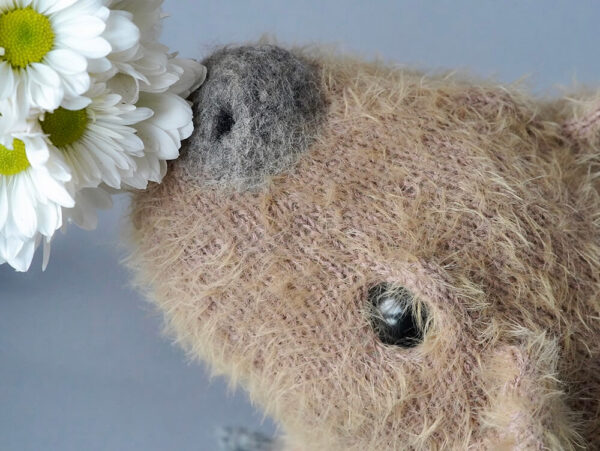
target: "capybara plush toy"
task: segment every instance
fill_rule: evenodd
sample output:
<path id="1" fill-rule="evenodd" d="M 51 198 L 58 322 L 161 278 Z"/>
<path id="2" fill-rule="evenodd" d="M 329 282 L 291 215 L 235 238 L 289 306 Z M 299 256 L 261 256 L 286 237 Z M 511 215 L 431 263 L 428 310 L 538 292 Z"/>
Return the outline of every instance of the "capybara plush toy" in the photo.
<path id="1" fill-rule="evenodd" d="M 191 96 L 196 128 L 162 183 L 133 196 L 131 265 L 138 283 L 164 314 L 167 329 L 185 350 L 248 391 L 251 398 L 281 425 L 281 437 L 268 448 L 291 450 L 600 450 L 600 98 L 584 93 L 553 101 L 534 98 L 519 88 L 450 74 L 430 75 L 314 49 L 285 49 L 263 42 L 220 49 L 206 59 L 207 81 Z"/>

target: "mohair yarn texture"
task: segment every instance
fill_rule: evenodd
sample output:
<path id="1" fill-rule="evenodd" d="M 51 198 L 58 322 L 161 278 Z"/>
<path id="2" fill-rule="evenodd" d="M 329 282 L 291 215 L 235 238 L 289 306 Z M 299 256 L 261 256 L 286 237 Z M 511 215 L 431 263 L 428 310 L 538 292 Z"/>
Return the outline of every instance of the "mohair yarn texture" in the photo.
<path id="1" fill-rule="evenodd" d="M 184 175 L 205 170 L 206 159 L 186 157 L 174 164 L 163 183 L 133 197 L 131 267 L 135 269 L 138 283 L 165 315 L 167 329 L 190 356 L 208 361 L 216 374 L 224 374 L 247 389 L 252 399 L 281 424 L 285 450 L 600 449 L 600 206 L 598 174 L 600 98 L 542 101 L 525 94 L 518 85 L 508 87 L 449 74 L 429 75 L 312 50 L 292 50 L 299 59 L 318 68 L 319 89 L 328 104 L 321 128 L 306 149 L 299 147 L 297 164 L 281 173 L 270 175 L 251 189 L 207 183 Z M 428 312 L 422 342 L 411 348 L 382 344 L 369 319 L 368 292 L 380 283 L 401 286 L 414 296 L 415 310 Z M 187 153 L 206 152 L 193 137 L 187 144 Z M 230 152 L 240 151 L 232 141 Z"/>

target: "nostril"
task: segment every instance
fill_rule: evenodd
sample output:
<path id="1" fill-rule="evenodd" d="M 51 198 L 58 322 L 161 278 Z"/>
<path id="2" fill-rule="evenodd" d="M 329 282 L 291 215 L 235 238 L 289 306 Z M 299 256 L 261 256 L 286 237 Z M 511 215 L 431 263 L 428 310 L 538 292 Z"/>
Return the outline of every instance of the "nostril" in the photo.
<path id="1" fill-rule="evenodd" d="M 217 114 L 214 122 L 213 141 L 217 141 L 221 139 L 225 135 L 229 134 L 235 122 L 232 111 L 226 108 L 222 108 Z"/>
<path id="2" fill-rule="evenodd" d="M 368 296 L 371 324 L 382 343 L 408 348 L 416 346 L 423 341 L 425 325 L 427 318 L 427 313 L 422 305 L 418 306 L 411 292 L 403 287 L 387 283 L 381 283 L 369 289 Z"/>

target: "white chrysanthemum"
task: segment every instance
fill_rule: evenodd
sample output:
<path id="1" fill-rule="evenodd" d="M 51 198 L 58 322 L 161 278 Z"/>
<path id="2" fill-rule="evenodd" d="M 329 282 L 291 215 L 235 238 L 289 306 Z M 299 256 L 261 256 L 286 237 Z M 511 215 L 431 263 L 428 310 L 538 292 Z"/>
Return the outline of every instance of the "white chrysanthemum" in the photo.
<path id="1" fill-rule="evenodd" d="M 101 36 L 105 29 L 109 11 L 101 0 L 0 0 L 0 81 L 0 101 L 12 97 L 19 115 L 22 119 L 33 109 L 52 111 L 62 104 L 74 108 L 82 108 L 89 102 L 82 95 L 90 88 L 89 60 L 105 57 L 111 50 L 109 43 Z"/>
<path id="2" fill-rule="evenodd" d="M 0 145 L 12 148 L 13 137 L 11 133 L 15 128 L 19 121 L 17 119 L 18 112 L 16 110 L 15 104 L 11 99 L 0 101 Z"/>
<path id="3" fill-rule="evenodd" d="M 157 41 L 163 15 L 161 8 L 163 0 L 114 0 L 110 3 L 111 13 L 104 36 L 111 44 L 115 50 L 106 58 L 111 62 L 102 66 L 112 68 L 102 76 L 110 78 L 107 83 L 115 91 L 120 93 L 128 103 L 136 103 L 140 92 L 163 93 L 170 89 L 173 85 L 178 84 L 184 75 L 193 74 L 196 80 L 201 79 L 197 86 L 203 81 L 206 72 L 204 67 L 195 61 L 179 59 L 169 53 L 169 48 Z M 137 32 L 133 32 L 132 25 Z"/>
<path id="4" fill-rule="evenodd" d="M 154 112 L 153 116 L 135 126 L 139 135 L 145 143 L 145 154 L 143 158 L 136 158 L 138 169 L 132 177 L 124 178 L 124 182 L 134 188 L 145 189 L 148 181 L 161 182 L 167 170 L 166 160 L 177 159 L 182 140 L 187 139 L 193 133 L 193 116 L 190 102 L 183 100 L 204 82 L 206 75 L 206 67 L 193 60 L 176 58 L 172 57 L 179 79 L 164 93 L 140 93 L 137 105 L 148 108 Z"/>
<path id="5" fill-rule="evenodd" d="M 112 92 L 103 84 L 97 84 L 86 94 L 92 101 L 86 108 L 78 110 L 68 110 L 61 107 L 51 113 L 46 113 L 40 120 L 41 127 L 54 147 L 60 150 L 73 175 L 72 184 L 77 191 L 83 188 L 94 188 L 103 183 L 115 189 L 121 188 L 122 176 L 131 177 L 136 171 L 135 157 L 142 157 L 144 153 L 144 142 L 137 136 L 136 131 L 132 126 L 151 117 L 153 112 L 146 108 L 141 108 L 122 102 L 121 96 Z"/>
<path id="6" fill-rule="evenodd" d="M 112 206 L 112 199 L 111 194 L 115 194 L 110 188 L 100 185 L 99 187 L 93 188 L 85 188 L 76 193 L 75 199 L 76 203 L 73 208 L 63 208 L 63 214 L 66 221 L 74 223 L 81 228 L 85 230 L 92 230 L 96 229 L 98 222 L 98 217 L 97 210 L 109 210 Z"/>
<path id="7" fill-rule="evenodd" d="M 62 207 L 70 208 L 74 206 L 74 200 L 66 185 L 71 180 L 70 171 L 59 153 L 47 145 L 43 134 L 31 124 L 23 132 L 13 134 L 13 143 L 12 148 L 0 146 L 0 262 L 7 262 L 19 271 L 25 271 L 29 268 L 34 251 L 41 237 L 50 238 L 63 223 Z"/>
<path id="8" fill-rule="evenodd" d="M 7 262 L 19 271 L 27 271 L 36 249 L 43 242 L 45 268 L 50 254 L 50 242 L 56 230 L 69 221 L 91 230 L 97 226 L 96 210 L 111 207 L 110 195 L 126 187 L 146 188 L 148 181 L 160 182 L 166 171 L 166 160 L 178 158 L 181 140 L 190 136 L 193 129 L 191 105 L 184 99 L 204 81 L 207 68 L 192 60 L 179 59 L 157 40 L 162 16 L 162 0 L 0 0 L 0 155 L 0 264 Z"/>
<path id="9" fill-rule="evenodd" d="M 192 120 L 192 111 L 189 103 L 179 96 L 170 92 L 157 94 L 141 92 L 138 105 L 152 110 L 154 114 L 146 120 L 134 125 L 140 138 L 144 141 L 145 145 L 144 157 L 136 158 L 137 171 L 129 177 L 123 177 L 123 181 L 134 188 L 145 189 L 148 181 L 161 182 L 167 170 L 166 160 L 172 160 L 178 157 L 182 139 L 188 138 L 193 129 Z"/>
<path id="10" fill-rule="evenodd" d="M 202 85 L 206 79 L 207 71 L 206 67 L 195 60 L 178 58 L 175 54 L 170 57 L 171 63 L 175 68 L 179 76 L 179 80 L 169 88 L 169 91 L 186 99 L 188 96 Z"/>
<path id="11" fill-rule="evenodd" d="M 139 33 L 139 40 L 134 45 L 120 51 L 112 52 L 108 57 L 113 67 L 113 76 L 110 81 L 111 87 L 121 92 L 126 100 L 133 103 L 137 102 L 139 91 L 154 92 L 164 92 L 179 79 L 176 69 L 169 64 L 168 48 L 157 40 L 160 29 L 160 22 L 162 18 L 161 6 L 164 0 L 113 0 L 110 4 L 112 16 L 120 17 L 122 22 L 124 17 L 128 17 L 137 28 Z M 107 39 L 113 43 L 112 34 L 106 33 Z"/>
<path id="12" fill-rule="evenodd" d="M 37 233 L 35 238 L 24 239 L 20 237 L 10 237 L 0 234 L 0 264 L 8 263 L 10 265 L 16 270 L 20 272 L 26 272 L 30 266 L 36 249 L 40 241 L 40 235 Z"/>

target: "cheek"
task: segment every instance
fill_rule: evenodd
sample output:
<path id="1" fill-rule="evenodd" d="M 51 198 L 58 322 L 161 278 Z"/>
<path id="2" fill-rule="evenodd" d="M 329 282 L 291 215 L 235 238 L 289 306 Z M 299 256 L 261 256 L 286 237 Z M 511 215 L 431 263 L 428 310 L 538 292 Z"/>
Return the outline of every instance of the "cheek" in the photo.
<path id="1" fill-rule="evenodd" d="M 397 246 L 395 251 L 381 249 L 379 238 L 371 240 L 364 231 L 373 225 L 367 222 L 352 223 L 344 213 L 298 185 L 276 184 L 261 193 L 233 193 L 225 196 L 217 190 L 196 189 L 177 180 L 173 171 L 164 184 L 136 197 L 134 219 L 138 227 L 138 242 L 132 263 L 143 277 L 137 280 L 151 290 L 151 297 L 164 313 L 169 330 L 190 355 L 209 361 L 216 373 L 224 374 L 248 388 L 254 400 L 288 425 L 302 424 L 323 432 L 331 425 L 337 425 L 336 440 L 351 445 L 357 436 L 370 436 L 381 418 L 390 418 L 389 431 L 417 433 L 446 412 L 466 411 L 477 404 L 474 394 L 479 381 L 472 370 L 477 365 L 464 350 L 476 346 L 462 335 L 458 303 L 447 301 L 453 297 L 441 289 L 445 283 L 433 269 L 409 260 Z M 421 345 L 408 349 L 384 345 L 374 331 L 368 314 L 369 287 L 388 282 L 398 283 L 425 300 L 434 321 Z M 380 232 L 391 236 L 393 226 L 378 225 Z M 360 422 L 348 412 L 369 412 Z M 420 418 L 419 423 L 404 424 L 403 417 Z M 350 205 L 348 197 L 339 205 Z M 323 408 L 334 403 L 335 409 Z M 459 361 L 447 356 L 461 356 Z"/>

